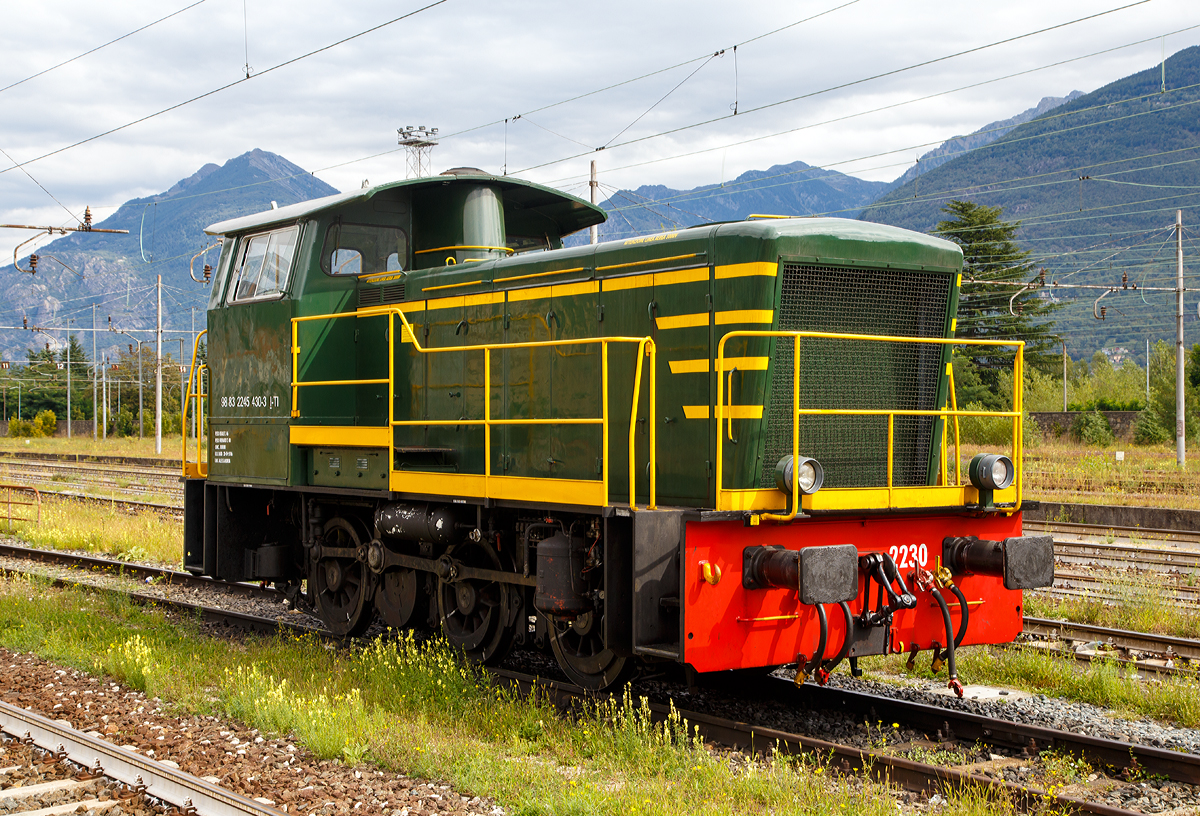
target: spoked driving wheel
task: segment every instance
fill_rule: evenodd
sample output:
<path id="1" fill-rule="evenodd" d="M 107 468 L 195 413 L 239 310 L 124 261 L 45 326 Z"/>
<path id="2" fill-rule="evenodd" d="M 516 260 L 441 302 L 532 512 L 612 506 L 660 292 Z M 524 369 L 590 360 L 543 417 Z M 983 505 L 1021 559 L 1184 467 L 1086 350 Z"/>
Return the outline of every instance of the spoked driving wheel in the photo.
<path id="1" fill-rule="evenodd" d="M 414 625 L 423 625 L 429 612 L 429 598 L 424 585 L 426 574 L 415 570 L 403 568 L 396 568 L 385 571 L 381 576 L 375 594 L 375 605 L 385 625 L 397 629 L 401 629 Z"/>
<path id="2" fill-rule="evenodd" d="M 470 660 L 494 665 L 506 656 L 513 643 L 515 630 L 510 619 L 515 590 L 506 583 L 473 579 L 460 579 L 452 582 L 440 581 L 437 594 L 438 609 L 443 633 L 449 642 L 464 653 Z M 470 567 L 493 570 L 503 570 L 503 565 L 499 556 L 487 542 L 468 542 L 453 550 L 453 558 Z"/>
<path id="3" fill-rule="evenodd" d="M 319 616 L 333 634 L 341 637 L 356 636 L 366 631 L 372 621 L 373 606 L 370 602 L 375 578 L 365 564 L 356 558 L 338 557 L 322 557 L 315 565 L 311 578 L 315 603 Z M 353 523 L 344 518 L 336 517 L 327 522 L 323 531 L 322 547 L 357 551 L 362 540 Z"/>
<path id="4" fill-rule="evenodd" d="M 572 621 L 550 621 L 550 635 L 552 650 L 559 665 L 574 683 L 590 690 L 601 691 L 614 687 L 624 681 L 633 667 L 632 661 L 617 655 L 610 649 L 605 648 L 600 616 L 592 612 L 584 612 Z"/>

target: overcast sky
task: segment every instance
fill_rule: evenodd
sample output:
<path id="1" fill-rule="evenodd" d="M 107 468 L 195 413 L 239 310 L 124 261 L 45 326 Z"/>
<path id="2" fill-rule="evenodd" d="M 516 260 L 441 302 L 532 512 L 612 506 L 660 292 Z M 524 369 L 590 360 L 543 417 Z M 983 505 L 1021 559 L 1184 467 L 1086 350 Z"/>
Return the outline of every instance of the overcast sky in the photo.
<path id="1" fill-rule="evenodd" d="M 179 0 L 97 2 L 0 0 L 0 149 L 19 163 L 68 147 L 24 166 L 49 194 L 0 154 L 0 223 L 69 224 L 90 204 L 99 221 L 128 199 L 162 191 L 208 162 L 222 163 L 255 147 L 278 153 L 341 190 L 405 177 L 405 155 L 396 148 L 396 129 L 407 124 L 439 128 L 440 144 L 432 151 L 433 172 L 464 165 L 517 175 L 587 196 L 585 180 L 593 157 L 605 188 L 658 184 L 686 188 L 797 160 L 874 180 L 891 181 L 931 146 L 1075 89 L 1088 92 L 1199 41 L 1200 13 L 1195 0 L 1151 0 L 1103 15 L 1130 1 L 833 0 L 645 3 L 614 0 L 604 3 L 449 0 L 418 12 L 431 1 Z M 14 246 L 30 234 L 0 229 L 0 263 L 10 263 Z M 178 10 L 176 15 L 68 64 L 30 77 Z M 414 15 L 285 66 L 271 68 L 409 13 Z M 73 148 L 69 146 L 148 116 L 153 117 Z M 973 53 L 911 67 L 979 47 Z"/>

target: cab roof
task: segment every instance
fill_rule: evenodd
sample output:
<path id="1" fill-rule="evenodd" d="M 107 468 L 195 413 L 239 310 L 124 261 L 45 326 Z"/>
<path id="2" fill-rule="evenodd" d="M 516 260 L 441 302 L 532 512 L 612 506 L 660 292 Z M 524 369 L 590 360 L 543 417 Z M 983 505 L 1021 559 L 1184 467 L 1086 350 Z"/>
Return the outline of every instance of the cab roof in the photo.
<path id="1" fill-rule="evenodd" d="M 608 217 L 604 210 L 580 198 L 531 182 L 505 176 L 498 177 L 473 168 L 457 168 L 437 176 L 391 182 L 360 190 L 332 195 L 215 223 L 204 229 L 208 235 L 230 235 L 291 222 L 354 202 L 366 201 L 385 191 L 406 187 L 415 190 L 464 183 L 484 183 L 502 190 L 506 215 L 511 211 L 533 211 L 558 225 L 559 235 L 563 236 L 605 221 Z"/>

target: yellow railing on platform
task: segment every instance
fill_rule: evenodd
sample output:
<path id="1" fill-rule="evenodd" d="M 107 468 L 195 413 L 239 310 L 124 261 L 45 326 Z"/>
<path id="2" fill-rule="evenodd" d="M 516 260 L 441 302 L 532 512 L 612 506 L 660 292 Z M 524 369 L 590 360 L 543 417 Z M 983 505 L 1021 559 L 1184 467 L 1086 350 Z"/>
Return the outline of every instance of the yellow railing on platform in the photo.
<path id="1" fill-rule="evenodd" d="M 203 390 L 204 374 L 208 365 L 198 363 L 200 341 L 207 333 L 207 329 L 199 333 L 194 341 L 193 358 L 188 379 L 186 395 L 182 402 L 181 414 L 182 426 L 182 459 L 183 477 L 188 478 L 207 478 L 208 466 L 202 457 L 201 441 L 204 436 L 203 401 L 209 395 Z M 187 454 L 188 436 L 187 432 L 188 422 L 188 405 L 194 397 L 196 401 L 196 433 L 195 437 L 196 457 L 195 462 L 189 462 Z"/>
<path id="2" fill-rule="evenodd" d="M 426 489 L 440 481 L 447 482 L 447 490 L 461 490 L 463 494 L 491 498 L 514 498 L 513 490 L 533 489 L 530 501 L 539 498 L 561 502 L 604 506 L 609 503 L 609 344 L 633 344 L 637 346 L 636 369 L 634 373 L 628 446 L 629 458 L 629 506 L 636 510 L 636 472 L 635 435 L 644 359 L 649 357 L 648 414 L 653 418 L 656 408 L 656 347 L 651 337 L 603 337 L 455 346 L 428 348 L 422 346 L 400 306 L 370 308 L 366 311 L 327 314 L 292 318 L 292 348 L 291 417 L 299 418 L 299 388 L 306 387 L 387 384 L 389 396 L 388 427 L 477 425 L 484 427 L 484 474 L 434 474 L 423 479 Z M 484 415 L 479 418 L 397 420 L 394 415 L 395 379 L 395 330 L 397 317 L 401 323 L 401 338 L 411 342 L 418 353 L 425 354 L 478 352 L 483 353 L 485 393 L 491 393 L 491 352 L 524 348 L 557 347 L 596 344 L 601 345 L 601 417 L 497 419 L 491 416 L 490 398 L 484 398 Z M 513 425 L 600 425 L 602 438 L 601 480 L 570 480 L 541 477 L 525 479 L 492 475 L 491 468 L 492 427 Z M 299 323 L 338 319 L 348 317 L 388 317 L 388 378 L 305 381 L 299 380 Z M 649 509 L 656 508 L 656 443 L 655 422 L 649 424 Z M 389 456 L 389 481 L 394 483 L 398 472 Z M 580 487 L 576 494 L 556 488 L 561 485 Z M 502 489 L 502 480 L 509 480 L 513 486 L 508 492 Z M 423 473 L 419 471 L 404 471 L 403 475 Z"/>
<path id="3" fill-rule="evenodd" d="M 1008 418 L 1013 422 L 1012 457 L 1015 469 L 1014 484 L 1007 490 L 997 492 L 997 500 L 1013 498 L 1013 511 L 1020 509 L 1022 497 L 1023 342 L 1014 341 L 905 337 L 798 331 L 747 331 L 728 332 L 719 342 L 716 366 L 717 458 L 716 462 L 717 510 L 744 510 L 770 521 L 788 522 L 795 518 L 800 509 L 895 509 L 939 506 L 949 498 L 965 505 L 967 493 L 972 487 L 962 484 L 959 466 L 959 418 L 965 416 Z M 811 496 L 800 495 L 798 468 L 794 468 L 787 513 L 772 512 L 786 495 L 775 489 L 726 489 L 724 485 L 724 451 L 722 428 L 726 410 L 722 372 L 726 371 L 725 344 L 733 338 L 792 338 L 797 347 L 793 357 L 793 385 L 792 450 L 793 462 L 799 457 L 799 425 L 801 416 L 881 416 L 887 418 L 886 484 L 877 488 L 826 488 Z M 1015 348 L 1012 404 L 1011 411 L 971 411 L 958 409 L 954 393 L 952 368 L 947 362 L 948 392 L 944 407 L 936 410 L 836 409 L 807 408 L 800 406 L 800 347 L 803 339 L 847 340 L 874 343 L 897 343 L 963 346 L 1009 346 Z M 895 419 L 899 417 L 933 417 L 942 419 L 939 473 L 939 484 L 925 487 L 897 487 L 893 480 Z M 947 420 L 954 420 L 955 450 L 955 482 L 950 485 L 947 470 Z"/>

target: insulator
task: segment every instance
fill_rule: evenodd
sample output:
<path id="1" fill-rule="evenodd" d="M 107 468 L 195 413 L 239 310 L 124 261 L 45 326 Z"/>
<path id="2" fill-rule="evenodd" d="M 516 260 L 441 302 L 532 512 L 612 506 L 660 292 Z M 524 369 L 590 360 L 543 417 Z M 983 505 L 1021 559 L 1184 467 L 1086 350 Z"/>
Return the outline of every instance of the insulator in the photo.
<path id="1" fill-rule="evenodd" d="M 32 253 L 29 258 L 30 268 L 30 272 L 36 272 L 38 261 L 38 255 Z"/>
<path id="2" fill-rule="evenodd" d="M 1122 277 L 1122 288 L 1128 288 L 1128 272 L 1123 272 Z"/>
<path id="3" fill-rule="evenodd" d="M 1039 279 L 1040 285 L 1044 286 L 1046 281 L 1046 269 L 1042 268 L 1039 274 Z"/>
<path id="4" fill-rule="evenodd" d="M 133 345 L 134 344 L 131 343 L 127 344 L 129 354 L 132 355 L 133 353 Z"/>
<path id="5" fill-rule="evenodd" d="M 210 282 L 211 276 L 212 268 L 210 264 L 205 264 L 203 268 L 203 278 L 206 283 Z"/>
<path id="6" fill-rule="evenodd" d="M 85 230 L 90 230 L 92 226 L 93 220 L 92 214 L 90 210 L 90 206 L 85 208 L 84 221 L 84 226 L 83 224 Z"/>
<path id="7" fill-rule="evenodd" d="M 1100 315 L 1102 320 L 1104 320 L 1106 316 L 1106 306 L 1101 306 L 1100 309 Z"/>
<path id="8" fill-rule="evenodd" d="M 24 318 L 23 316 L 23 327 L 24 329 L 28 329 L 28 319 L 26 315 Z"/>

